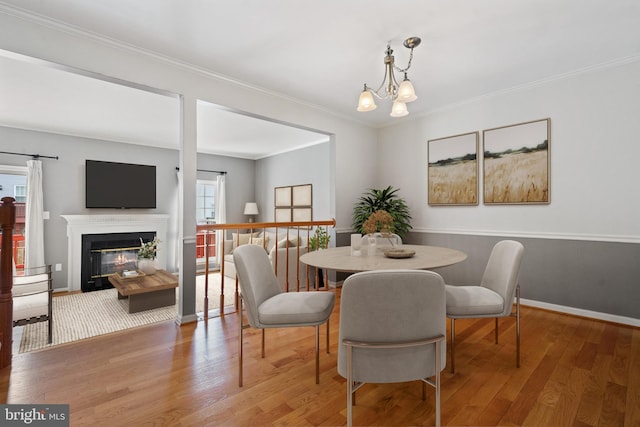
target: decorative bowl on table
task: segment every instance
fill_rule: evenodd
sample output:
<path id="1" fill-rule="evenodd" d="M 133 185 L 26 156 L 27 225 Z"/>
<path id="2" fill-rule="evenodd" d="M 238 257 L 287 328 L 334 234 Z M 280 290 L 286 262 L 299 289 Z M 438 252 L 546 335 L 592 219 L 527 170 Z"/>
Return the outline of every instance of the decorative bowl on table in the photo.
<path id="1" fill-rule="evenodd" d="M 119 271 L 116 273 L 119 278 L 124 280 L 129 279 L 133 279 L 141 277 L 147 275 L 143 272 L 138 270 L 122 270 L 124 271 Z"/>
<path id="2" fill-rule="evenodd" d="M 392 258 L 402 259 L 403 258 L 409 258 L 414 256 L 416 252 L 414 250 L 398 248 L 395 248 L 391 249 L 387 249 L 383 252 L 385 257 Z"/>

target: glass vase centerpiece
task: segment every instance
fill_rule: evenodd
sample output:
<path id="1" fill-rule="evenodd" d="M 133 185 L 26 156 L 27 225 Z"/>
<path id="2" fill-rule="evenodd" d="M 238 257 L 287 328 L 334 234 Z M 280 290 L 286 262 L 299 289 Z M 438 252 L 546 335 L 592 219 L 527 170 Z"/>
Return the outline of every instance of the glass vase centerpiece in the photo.
<path id="1" fill-rule="evenodd" d="M 362 225 L 362 229 L 367 236 L 369 245 L 368 246 L 368 251 L 369 255 L 374 255 L 376 250 L 378 236 L 388 240 L 391 247 L 396 248 L 399 243 L 394 233 L 394 219 L 386 210 L 375 210 Z"/>
<path id="2" fill-rule="evenodd" d="M 156 238 L 146 243 L 140 238 L 141 245 L 138 251 L 138 269 L 146 275 L 150 275 L 155 273 L 157 268 L 156 265 L 156 261 L 158 245 L 161 242 Z"/>

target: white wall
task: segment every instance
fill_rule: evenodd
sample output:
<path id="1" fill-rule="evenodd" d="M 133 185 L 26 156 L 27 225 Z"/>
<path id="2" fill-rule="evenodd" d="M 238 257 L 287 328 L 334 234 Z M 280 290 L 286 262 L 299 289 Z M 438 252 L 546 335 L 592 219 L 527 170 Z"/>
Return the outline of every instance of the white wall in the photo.
<path id="1" fill-rule="evenodd" d="M 115 45 L 109 41 L 67 31 L 26 17 L 0 14 L 0 48 L 22 54 L 184 95 L 189 102 L 199 99 L 216 104 L 331 134 L 335 145 L 335 164 L 328 167 L 334 172 L 333 179 L 341 183 L 340 188 L 331 195 L 332 207 L 339 227 L 349 227 L 351 222 L 351 210 L 355 199 L 370 185 L 375 172 L 368 167 L 375 161 L 375 130 L 306 104 L 295 102 L 264 91 L 259 91 L 222 80 L 195 68 L 173 63 L 145 53 Z M 195 144 L 192 134 L 188 133 L 189 139 L 185 144 Z M 195 115 L 185 121 L 195 120 Z"/>
<path id="2" fill-rule="evenodd" d="M 509 234 L 601 240 L 640 242 L 640 195 L 638 167 L 640 156 L 640 119 L 640 62 L 630 62 L 608 67 L 485 97 L 422 117 L 404 121 L 380 131 L 378 185 L 390 184 L 400 188 L 410 207 L 415 230 L 470 233 Z M 480 152 L 482 152 L 482 129 L 551 117 L 551 203 L 547 205 L 482 205 L 482 168 L 480 174 L 480 205 L 471 207 L 431 207 L 427 205 L 427 140 L 480 130 Z"/>

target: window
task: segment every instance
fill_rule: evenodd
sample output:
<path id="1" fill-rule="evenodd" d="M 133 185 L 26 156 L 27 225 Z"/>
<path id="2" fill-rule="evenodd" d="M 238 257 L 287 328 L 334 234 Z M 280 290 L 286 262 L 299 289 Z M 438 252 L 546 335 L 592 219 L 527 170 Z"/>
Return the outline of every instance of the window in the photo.
<path id="1" fill-rule="evenodd" d="M 196 219 L 198 224 L 214 223 L 215 219 L 216 181 L 211 181 L 197 180 L 196 197 Z"/>
<path id="2" fill-rule="evenodd" d="M 27 194 L 26 189 L 26 185 L 15 185 L 14 190 L 14 197 L 16 202 L 25 203 L 26 203 Z"/>
<path id="3" fill-rule="evenodd" d="M 0 198 L 5 197 L 13 197 L 16 201 L 15 205 L 16 209 L 15 218 L 16 221 L 13 232 L 13 259 L 18 270 L 24 268 L 25 240 L 25 221 L 27 190 L 27 176 L 27 167 L 0 165 Z"/>

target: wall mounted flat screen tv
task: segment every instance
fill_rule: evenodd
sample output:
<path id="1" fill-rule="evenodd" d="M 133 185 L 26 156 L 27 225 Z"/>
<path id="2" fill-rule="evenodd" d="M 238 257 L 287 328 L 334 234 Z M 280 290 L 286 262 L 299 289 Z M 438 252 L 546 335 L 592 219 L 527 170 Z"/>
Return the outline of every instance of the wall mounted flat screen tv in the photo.
<path id="1" fill-rule="evenodd" d="M 130 164 L 91 160 L 86 160 L 85 170 L 86 198 L 86 208 L 116 208 L 120 209 L 131 208 L 156 208 L 156 167 L 149 165 Z"/>

